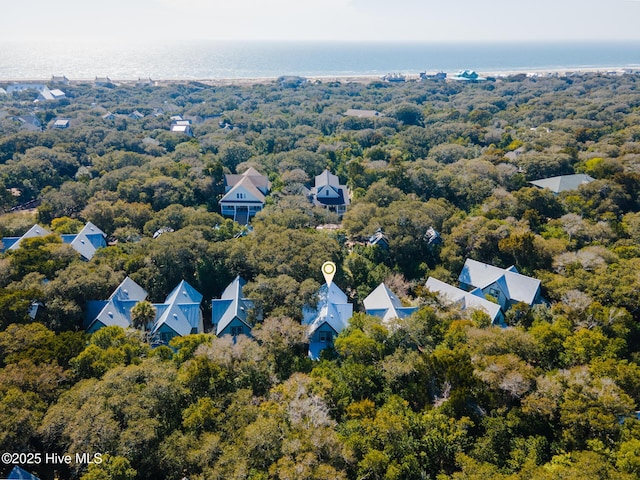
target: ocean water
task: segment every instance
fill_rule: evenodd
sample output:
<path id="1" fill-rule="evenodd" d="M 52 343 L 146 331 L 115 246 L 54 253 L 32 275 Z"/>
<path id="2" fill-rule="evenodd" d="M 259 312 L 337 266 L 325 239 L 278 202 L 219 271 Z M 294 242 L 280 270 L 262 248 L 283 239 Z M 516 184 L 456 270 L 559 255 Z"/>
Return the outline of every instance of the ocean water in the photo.
<path id="1" fill-rule="evenodd" d="M 516 71 L 627 68 L 640 68 L 640 43 L 587 43 L 453 44 L 353 43 L 332 43 L 184 42 L 177 41 L 152 43 L 101 44 L 62 42 L 30 43 L 17 41 L 0 43 L 0 81 L 47 79 L 54 75 L 65 75 L 72 80 L 92 79 L 98 76 L 108 76 L 114 80 L 134 80 L 140 78 L 151 78 L 155 80 L 248 78 L 273 78 L 283 75 L 295 75 L 315 77 L 383 75 L 389 73 L 417 74 L 422 71 L 435 71 L 456 72 L 462 69 L 473 69 L 480 73 Z"/>

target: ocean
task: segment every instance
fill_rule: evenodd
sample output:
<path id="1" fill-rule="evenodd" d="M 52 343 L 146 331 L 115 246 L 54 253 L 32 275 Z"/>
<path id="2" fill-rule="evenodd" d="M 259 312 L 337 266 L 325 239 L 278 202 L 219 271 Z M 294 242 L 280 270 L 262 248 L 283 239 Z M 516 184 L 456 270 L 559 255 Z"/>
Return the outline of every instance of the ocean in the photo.
<path id="1" fill-rule="evenodd" d="M 84 80 L 107 76 L 114 80 L 135 80 L 139 78 L 150 78 L 156 80 L 173 80 L 275 78 L 284 75 L 318 77 L 383 75 L 388 73 L 417 74 L 422 71 L 451 73 L 464 69 L 473 69 L 480 73 L 585 69 L 640 68 L 640 43 L 586 43 L 446 44 L 367 43 L 204 42 L 174 40 L 169 42 L 113 44 L 101 44 L 62 42 L 3 42 L 0 46 L 0 81 L 49 79 L 53 75 L 64 75 L 71 80 Z"/>

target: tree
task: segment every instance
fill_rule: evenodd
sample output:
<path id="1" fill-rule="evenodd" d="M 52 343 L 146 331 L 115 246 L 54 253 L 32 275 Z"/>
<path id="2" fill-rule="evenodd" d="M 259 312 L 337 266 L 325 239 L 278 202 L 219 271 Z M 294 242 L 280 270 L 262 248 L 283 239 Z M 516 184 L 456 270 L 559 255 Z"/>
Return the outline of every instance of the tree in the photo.
<path id="1" fill-rule="evenodd" d="M 156 316 L 156 308 L 150 302 L 146 301 L 141 301 L 132 307 L 131 312 L 131 317 L 132 325 L 136 328 L 145 331 L 147 327 L 155 320 Z"/>

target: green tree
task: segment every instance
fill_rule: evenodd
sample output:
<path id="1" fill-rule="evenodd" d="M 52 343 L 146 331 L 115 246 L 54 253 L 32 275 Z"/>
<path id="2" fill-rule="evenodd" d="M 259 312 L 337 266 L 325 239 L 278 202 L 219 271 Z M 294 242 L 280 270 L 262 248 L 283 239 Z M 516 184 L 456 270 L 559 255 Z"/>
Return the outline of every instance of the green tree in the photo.
<path id="1" fill-rule="evenodd" d="M 154 306 L 150 302 L 146 301 L 142 301 L 137 303 L 132 307 L 131 312 L 131 319 L 133 327 L 141 330 L 145 331 L 148 325 L 149 325 L 155 320 L 156 316 L 156 310 Z"/>

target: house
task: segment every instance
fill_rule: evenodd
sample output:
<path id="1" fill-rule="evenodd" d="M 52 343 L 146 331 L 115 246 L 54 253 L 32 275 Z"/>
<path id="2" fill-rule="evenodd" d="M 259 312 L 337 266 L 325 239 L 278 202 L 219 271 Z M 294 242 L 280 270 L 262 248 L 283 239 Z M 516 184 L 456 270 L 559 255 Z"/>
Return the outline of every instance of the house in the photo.
<path id="1" fill-rule="evenodd" d="M 113 86 L 113 84 L 109 77 L 98 77 L 96 76 L 94 81 L 94 85 L 97 86 L 109 87 Z"/>
<path id="2" fill-rule="evenodd" d="M 52 75 L 50 82 L 52 84 L 58 84 L 67 85 L 70 83 L 69 79 L 65 76 L 64 75 L 60 76 L 58 76 Z"/>
<path id="3" fill-rule="evenodd" d="M 79 233 L 74 235 L 61 235 L 63 242 L 68 244 L 81 255 L 84 260 L 91 260 L 98 249 L 107 247 L 106 234 L 91 222 L 88 222 Z"/>
<path id="4" fill-rule="evenodd" d="M 395 318 L 404 318 L 412 314 L 419 309 L 416 307 L 405 307 L 397 296 L 382 282 L 378 287 L 371 292 L 363 301 L 365 308 L 367 314 L 381 318 L 383 322 L 387 322 Z"/>
<path id="5" fill-rule="evenodd" d="M 21 124 L 21 128 L 31 131 L 42 131 L 43 129 L 42 124 L 39 119 L 39 118 L 34 115 L 25 115 L 18 117 L 12 117 L 13 120 L 18 122 Z"/>
<path id="6" fill-rule="evenodd" d="M 582 185 L 587 184 L 595 180 L 595 179 L 588 175 L 584 174 L 574 174 L 572 175 L 564 175 L 531 181 L 529 183 L 539 188 L 543 188 L 551 190 L 556 195 L 563 191 L 574 190 L 578 189 Z"/>
<path id="7" fill-rule="evenodd" d="M 156 309 L 156 318 L 150 329 L 150 335 L 154 344 L 168 344 L 171 339 L 177 336 L 184 336 L 192 334 L 204 333 L 204 324 L 201 306 L 203 296 L 187 282 L 182 280 L 165 299 L 164 303 L 153 305 Z"/>
<path id="8" fill-rule="evenodd" d="M 39 92 L 38 97 L 36 101 L 58 100 L 65 97 L 67 95 L 63 91 L 58 89 L 54 89 L 50 90 L 48 87 L 44 86 Z"/>
<path id="9" fill-rule="evenodd" d="M 236 174 L 225 175 L 225 194 L 219 202 L 222 215 L 232 217 L 237 222 L 241 224 L 248 224 L 251 217 L 255 216 L 258 212 L 262 210 L 265 204 L 265 197 L 268 193 L 271 185 L 267 177 L 261 174 L 252 167 L 240 175 Z"/>
<path id="10" fill-rule="evenodd" d="M 150 330 L 150 336 L 155 344 L 167 344 L 173 337 L 205 332 L 201 307 L 202 295 L 184 280 L 166 297 L 164 303 L 154 304 L 156 311 L 155 320 L 145 327 Z M 148 295 L 144 289 L 127 276 L 112 294 L 107 301 L 90 301 L 87 305 L 87 314 L 85 318 L 85 328 L 88 333 L 93 333 L 101 328 L 108 326 L 118 326 L 122 328 L 132 328 L 131 310 L 138 303 L 146 300 Z"/>
<path id="11" fill-rule="evenodd" d="M 35 476 L 18 466 L 14 466 L 13 468 L 6 478 L 8 480 L 39 480 L 39 478 Z"/>
<path id="12" fill-rule="evenodd" d="M 29 238 L 33 238 L 47 236 L 53 233 L 37 224 L 35 224 L 26 232 L 22 236 L 18 237 L 4 237 L 2 240 L 2 253 L 9 251 L 18 249 L 22 240 Z"/>
<path id="13" fill-rule="evenodd" d="M 253 301 L 243 297 L 242 290 L 247 281 L 238 276 L 225 289 L 222 294 L 220 299 L 216 299 L 212 300 L 212 317 L 213 331 L 217 336 L 228 335 L 236 336 L 241 335 L 251 336 L 252 324 L 250 320 L 250 314 L 254 307 Z"/>
<path id="14" fill-rule="evenodd" d="M 129 116 L 129 118 L 136 119 L 141 119 L 145 117 L 145 115 L 137 110 L 135 110 L 127 116 Z"/>
<path id="15" fill-rule="evenodd" d="M 69 127 L 70 125 L 70 120 L 68 119 L 57 119 L 53 122 L 52 127 L 56 129 L 65 129 Z"/>
<path id="16" fill-rule="evenodd" d="M 294 76 L 288 75 L 290 76 L 282 76 L 277 79 L 278 84 L 283 88 L 297 88 L 303 85 L 309 81 L 304 77 L 298 76 Z"/>
<path id="17" fill-rule="evenodd" d="M 367 242 L 367 246 L 378 246 L 384 250 L 388 250 L 389 246 L 388 239 L 384 233 L 383 234 L 382 228 L 378 228 L 374 234 L 370 236 Z"/>
<path id="18" fill-rule="evenodd" d="M 150 78 L 145 78 L 143 79 L 139 77 L 136 83 L 136 86 L 153 86 L 154 84 L 153 80 Z"/>
<path id="19" fill-rule="evenodd" d="M 326 170 L 315 178 L 315 186 L 310 190 L 309 197 L 310 201 L 316 206 L 323 207 L 340 215 L 343 215 L 350 203 L 347 187 L 339 184 L 338 176 L 331 174 L 330 170 Z"/>
<path id="20" fill-rule="evenodd" d="M 115 120 L 116 116 L 111 112 L 109 110 L 104 116 L 103 114 L 102 119 L 111 121 L 114 120 Z"/>
<path id="21" fill-rule="evenodd" d="M 78 234 L 65 234 L 61 235 L 63 243 L 68 244 L 81 255 L 84 260 L 91 260 L 97 249 L 107 247 L 106 234 L 89 221 Z M 26 238 L 43 237 L 53 233 L 36 224 L 20 237 L 4 237 L 2 240 L 2 252 L 16 249 L 20 247 L 22 240 Z"/>
<path id="22" fill-rule="evenodd" d="M 6 90 L 7 94 L 19 93 L 25 91 L 34 90 L 40 92 L 47 88 L 45 84 L 21 83 L 11 84 L 11 85 L 7 86 Z"/>
<path id="23" fill-rule="evenodd" d="M 362 118 L 371 118 L 382 117 L 385 115 L 375 110 L 355 109 L 347 109 L 343 114 L 344 116 Z"/>
<path id="24" fill-rule="evenodd" d="M 479 310 L 488 314 L 491 319 L 492 325 L 504 325 L 504 315 L 499 305 L 486 299 L 481 289 L 477 288 L 469 292 L 443 282 L 432 277 L 428 277 L 425 287 L 432 292 L 437 294 L 441 300 L 447 303 L 454 304 L 462 310 Z"/>
<path id="25" fill-rule="evenodd" d="M 403 75 L 399 73 L 390 73 L 383 76 L 382 80 L 386 82 L 398 83 L 405 82 L 407 78 Z"/>
<path id="26" fill-rule="evenodd" d="M 458 81 L 471 82 L 469 83 L 485 81 L 488 79 L 479 76 L 475 71 L 471 70 L 465 70 L 458 72 L 455 76 L 451 77 L 453 80 Z"/>
<path id="27" fill-rule="evenodd" d="M 447 73 L 442 71 L 435 73 L 425 72 L 427 71 L 419 73 L 419 77 L 421 81 L 428 80 L 445 80 L 447 77 Z"/>
<path id="28" fill-rule="evenodd" d="M 317 304 L 316 308 L 305 307 L 303 310 L 303 319 L 302 324 L 308 327 L 307 333 L 309 340 L 309 357 L 313 359 L 318 359 L 321 351 L 333 345 L 333 339 L 343 330 L 348 327 L 351 318 L 353 314 L 353 304 L 349 303 L 347 297 L 335 283 L 331 282 L 328 286 L 326 282 L 317 293 Z"/>
<path id="29" fill-rule="evenodd" d="M 512 305 L 522 302 L 531 305 L 547 302 L 541 297 L 541 284 L 540 280 L 520 274 L 514 266 L 504 269 L 470 259 L 467 259 L 458 279 L 461 288 L 467 291 L 481 290 L 485 296 L 490 296 L 496 299 L 502 310 L 506 312 Z"/>
<path id="30" fill-rule="evenodd" d="M 118 326 L 123 328 L 127 328 L 131 326 L 131 309 L 139 302 L 146 300 L 148 294 L 144 289 L 130 278 L 126 277 L 123 281 L 112 294 L 107 301 L 90 301 L 87 305 L 87 314 L 85 318 L 85 328 L 88 333 L 93 333 L 101 328 L 109 326 Z"/>
<path id="31" fill-rule="evenodd" d="M 170 131 L 176 133 L 180 133 L 186 135 L 190 137 L 193 137 L 193 132 L 190 125 L 172 125 Z"/>
<path id="32" fill-rule="evenodd" d="M 433 226 L 430 226 L 425 233 L 424 237 L 423 237 L 429 246 L 433 246 L 442 245 L 443 241 L 439 232 L 434 229 Z"/>

